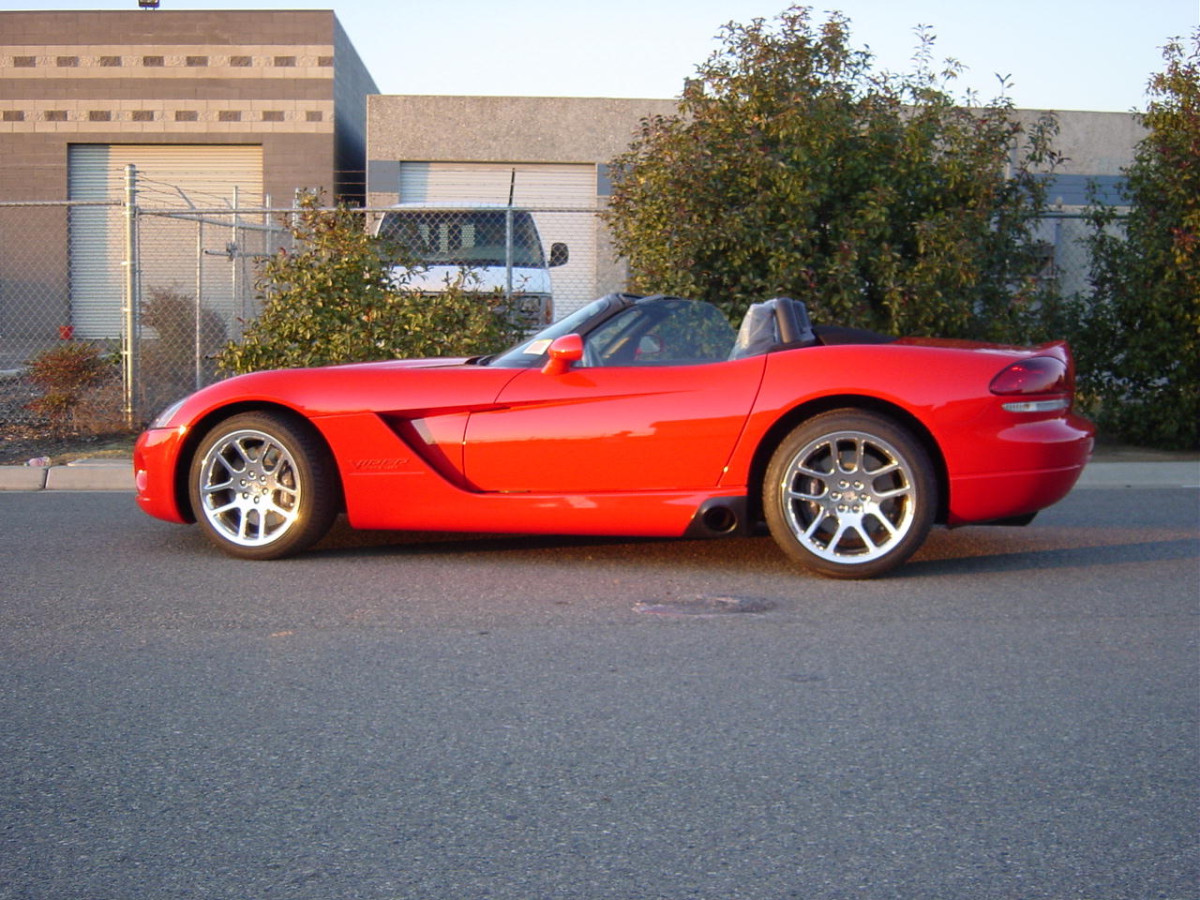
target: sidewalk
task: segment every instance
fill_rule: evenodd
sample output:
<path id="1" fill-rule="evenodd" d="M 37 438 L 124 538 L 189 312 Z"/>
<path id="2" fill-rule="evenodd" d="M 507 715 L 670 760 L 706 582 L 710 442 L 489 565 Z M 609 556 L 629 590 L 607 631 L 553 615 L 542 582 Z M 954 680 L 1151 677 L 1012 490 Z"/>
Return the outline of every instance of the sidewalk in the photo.
<path id="1" fill-rule="evenodd" d="M 43 467 L 15 466 L 0 466 L 0 491 L 134 491 L 134 481 L 131 459 L 83 459 L 66 465 Z M 1076 489 L 1101 488 L 1200 488 L 1200 461 L 1094 461 L 1085 468 Z"/>

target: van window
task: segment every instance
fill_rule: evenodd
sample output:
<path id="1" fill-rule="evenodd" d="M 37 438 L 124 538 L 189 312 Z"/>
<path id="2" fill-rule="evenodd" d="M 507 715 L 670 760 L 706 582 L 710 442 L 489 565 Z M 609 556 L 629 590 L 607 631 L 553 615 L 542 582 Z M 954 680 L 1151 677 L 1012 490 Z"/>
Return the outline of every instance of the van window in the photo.
<path id="1" fill-rule="evenodd" d="M 506 210 L 431 210 L 393 210 L 385 214 L 379 228 L 379 235 L 397 244 L 420 261 L 430 265 L 450 265 L 470 267 L 505 267 L 507 263 L 507 241 Z M 527 211 L 513 210 L 512 215 L 512 266 L 520 268 L 545 268 L 545 261 L 538 233 L 532 217 Z"/>

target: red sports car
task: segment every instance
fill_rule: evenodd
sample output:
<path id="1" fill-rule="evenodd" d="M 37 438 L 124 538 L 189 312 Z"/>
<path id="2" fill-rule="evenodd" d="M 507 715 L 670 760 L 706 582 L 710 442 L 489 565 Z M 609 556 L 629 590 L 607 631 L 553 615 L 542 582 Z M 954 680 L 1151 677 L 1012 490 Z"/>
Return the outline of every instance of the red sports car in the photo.
<path id="1" fill-rule="evenodd" d="M 599 299 L 506 352 L 482 358 L 382 362 L 247 374 L 206 387 L 162 413 L 139 440 L 134 455 L 139 504 L 150 515 L 178 523 L 197 521 L 215 544 L 236 557 L 269 560 L 302 551 L 322 537 L 340 512 L 362 529 L 698 537 L 750 533 L 763 522 L 784 552 L 809 569 L 836 577 L 873 577 L 902 563 L 921 545 L 933 524 L 1022 523 L 1068 494 L 1091 454 L 1094 427 L 1073 412 L 1073 361 L 1065 343 L 1019 348 L 935 339 L 893 339 L 854 329 L 812 326 L 803 303 L 782 297 L 752 306 L 738 331 L 710 304 L 667 296 L 612 294 Z"/>

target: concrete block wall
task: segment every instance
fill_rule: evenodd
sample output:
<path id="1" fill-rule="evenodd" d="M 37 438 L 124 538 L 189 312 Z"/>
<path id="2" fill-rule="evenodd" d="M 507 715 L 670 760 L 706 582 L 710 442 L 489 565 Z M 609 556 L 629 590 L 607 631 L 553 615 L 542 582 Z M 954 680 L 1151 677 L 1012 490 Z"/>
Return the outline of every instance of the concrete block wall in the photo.
<path id="1" fill-rule="evenodd" d="M 320 187 L 334 194 L 346 186 L 361 195 L 366 93 L 376 88 L 331 11 L 143 11 L 104 12 L 0 12 L 0 151 L 7 163 L 0 169 L 0 200 L 64 198 L 67 143 L 256 143 L 264 147 L 264 189 L 274 197 L 289 198 L 297 188 Z M 17 161 L 32 153 L 40 162 L 26 171 Z"/>

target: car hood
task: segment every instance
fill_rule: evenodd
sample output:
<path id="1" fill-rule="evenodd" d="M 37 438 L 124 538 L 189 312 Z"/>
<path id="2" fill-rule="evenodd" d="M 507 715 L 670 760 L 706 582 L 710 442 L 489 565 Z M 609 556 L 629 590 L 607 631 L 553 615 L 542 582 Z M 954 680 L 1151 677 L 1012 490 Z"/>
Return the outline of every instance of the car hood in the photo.
<path id="1" fill-rule="evenodd" d="M 491 402 L 502 385 L 519 373 L 520 369 L 496 369 L 471 364 L 472 357 L 365 362 L 323 367 L 267 370 L 236 376 L 202 388 L 156 419 L 154 427 L 191 426 L 215 410 L 232 403 L 287 407 L 310 417 L 358 411 L 389 411 Z"/>
<path id="2" fill-rule="evenodd" d="M 322 368 L 328 369 L 351 370 L 361 372 L 374 370 L 389 371 L 408 369 L 443 368 L 462 366 L 479 357 L 458 357 L 454 358 L 436 358 L 405 360 L 389 360 L 358 363 L 350 363 Z"/>

